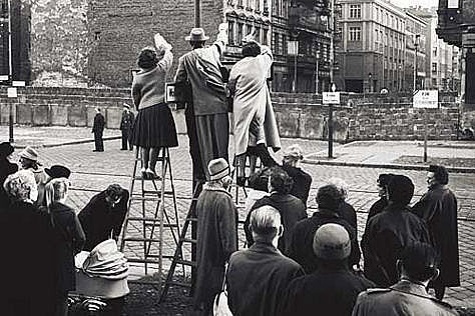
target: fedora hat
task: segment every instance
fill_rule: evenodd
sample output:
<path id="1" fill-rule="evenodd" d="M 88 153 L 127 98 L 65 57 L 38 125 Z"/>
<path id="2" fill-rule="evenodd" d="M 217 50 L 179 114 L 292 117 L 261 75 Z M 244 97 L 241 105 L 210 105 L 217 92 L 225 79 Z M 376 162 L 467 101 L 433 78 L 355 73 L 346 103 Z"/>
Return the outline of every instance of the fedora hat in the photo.
<path id="1" fill-rule="evenodd" d="M 208 169 L 210 176 L 210 180 L 212 181 L 221 179 L 230 174 L 230 170 L 228 162 L 223 158 L 216 158 L 218 159 L 211 160 L 208 165 Z"/>
<path id="2" fill-rule="evenodd" d="M 8 142 L 4 142 L 0 143 L 0 157 L 6 157 L 13 153 L 14 151 L 14 147 Z"/>
<path id="3" fill-rule="evenodd" d="M 45 173 L 53 179 L 58 178 L 69 178 L 69 177 L 71 173 L 70 169 L 64 166 L 60 165 L 54 165 L 49 168 L 46 168 L 44 169 Z"/>
<path id="4" fill-rule="evenodd" d="M 348 257 L 351 251 L 351 245 L 350 238 L 348 233 L 344 227 L 338 224 L 332 223 L 328 223 L 330 224 L 325 224 L 318 228 L 314 236 L 313 243 L 313 249 L 316 257 L 323 259 L 330 260 L 341 260 Z"/>
<path id="5" fill-rule="evenodd" d="M 32 148 L 33 147 L 28 146 L 20 153 L 20 157 L 34 161 L 37 161 L 38 159 L 38 155 L 37 151 Z"/>
<path id="6" fill-rule="evenodd" d="M 188 41 L 192 41 L 196 42 L 205 41 L 209 39 L 209 37 L 205 35 L 205 32 L 203 28 L 194 28 L 190 31 L 190 35 L 185 37 L 185 40 Z"/>

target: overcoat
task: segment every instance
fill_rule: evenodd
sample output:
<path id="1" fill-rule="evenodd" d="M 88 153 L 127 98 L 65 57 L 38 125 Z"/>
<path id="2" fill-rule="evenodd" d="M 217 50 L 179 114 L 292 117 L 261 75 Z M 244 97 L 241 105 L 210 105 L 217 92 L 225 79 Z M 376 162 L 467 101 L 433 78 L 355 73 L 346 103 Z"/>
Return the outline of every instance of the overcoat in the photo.
<path id="1" fill-rule="evenodd" d="M 443 185 L 436 185 L 431 187 L 425 195 L 412 208 L 415 213 L 426 222 L 429 232 L 432 244 L 439 253 L 441 261 L 439 266 L 440 274 L 438 278 L 432 284 L 439 284 L 445 286 L 460 286 L 459 265 L 458 232 L 457 217 L 457 200 L 452 191 Z"/>
<path id="2" fill-rule="evenodd" d="M 267 46 L 261 46 L 262 53 L 255 57 L 246 57 L 236 63 L 231 70 L 228 86 L 233 97 L 234 133 L 236 155 L 240 155 L 245 153 L 249 145 L 256 146 L 256 144 L 250 144 L 249 139 L 249 132 L 252 120 L 256 120 L 260 125 L 264 126 L 264 132 L 267 146 L 277 150 L 281 147 L 280 139 L 274 111 L 272 107 L 270 95 L 267 83 L 267 79 L 273 60 L 272 54 L 270 50 Z"/>
<path id="3" fill-rule="evenodd" d="M 18 165 L 10 162 L 7 158 L 4 158 L 0 160 L 0 209 L 4 208 L 8 206 L 10 202 L 8 195 L 5 191 L 3 185 L 6 179 L 9 175 L 14 173 L 18 171 Z"/>
<path id="4" fill-rule="evenodd" d="M 307 203 L 312 181 L 312 177 L 306 172 L 300 168 L 292 166 L 287 164 L 282 164 L 282 168 L 292 179 L 294 183 L 292 189 L 290 193 L 291 194 L 301 199 L 305 206 Z"/>
<path id="5" fill-rule="evenodd" d="M 196 207 L 197 225 L 197 272 L 195 292 L 194 295 L 195 307 L 199 307 L 202 304 L 209 305 L 213 298 L 221 289 L 225 267 L 225 262 L 229 260 L 230 255 L 237 250 L 237 211 L 234 203 L 231 194 L 223 188 L 216 188 L 206 185 L 203 190 L 198 199 Z"/>

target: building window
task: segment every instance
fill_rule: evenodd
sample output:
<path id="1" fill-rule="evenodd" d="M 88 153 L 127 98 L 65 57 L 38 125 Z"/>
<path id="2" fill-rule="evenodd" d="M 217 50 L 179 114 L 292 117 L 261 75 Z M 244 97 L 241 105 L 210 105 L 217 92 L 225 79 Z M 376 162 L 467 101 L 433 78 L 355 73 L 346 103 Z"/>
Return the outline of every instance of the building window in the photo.
<path id="1" fill-rule="evenodd" d="M 261 6 L 260 5 L 260 0 L 255 0 L 255 9 L 256 11 L 260 11 Z"/>
<path id="2" fill-rule="evenodd" d="M 262 43 L 264 43 L 264 45 L 268 45 L 268 31 L 267 29 L 263 29 L 263 36 Z"/>
<path id="3" fill-rule="evenodd" d="M 432 71 L 433 73 L 437 73 L 437 63 L 433 62 L 432 65 Z"/>
<path id="4" fill-rule="evenodd" d="M 359 27 L 349 27 L 349 41 L 360 41 L 361 39 L 361 28 Z"/>
<path id="5" fill-rule="evenodd" d="M 235 44 L 240 45 L 241 45 L 243 37 L 243 25 L 242 23 L 238 23 L 237 32 L 236 40 Z"/>
<path id="6" fill-rule="evenodd" d="M 459 0 L 448 0 L 447 8 L 459 8 Z"/>
<path id="7" fill-rule="evenodd" d="M 354 5 L 350 5 L 349 17 L 352 18 L 361 18 L 361 5 L 357 4 L 352 4 Z"/>
<path id="8" fill-rule="evenodd" d="M 229 21 L 228 24 L 228 37 L 229 45 L 233 45 L 235 44 L 234 29 L 235 23 L 233 21 Z"/>
<path id="9" fill-rule="evenodd" d="M 435 46 L 433 52 L 434 57 L 437 57 L 437 46 Z"/>

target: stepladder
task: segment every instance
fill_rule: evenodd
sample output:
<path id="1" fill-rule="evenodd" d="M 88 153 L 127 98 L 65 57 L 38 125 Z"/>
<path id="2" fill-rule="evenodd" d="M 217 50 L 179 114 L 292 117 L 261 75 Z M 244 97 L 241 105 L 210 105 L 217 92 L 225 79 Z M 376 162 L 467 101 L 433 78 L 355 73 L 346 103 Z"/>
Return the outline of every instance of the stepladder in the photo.
<path id="1" fill-rule="evenodd" d="M 163 279 L 164 270 L 173 257 L 173 250 L 178 244 L 180 232 L 179 218 L 169 148 L 163 147 L 159 150 L 157 162 L 157 177 L 151 178 L 144 178 L 140 170 L 141 161 L 140 150 L 137 149 L 130 187 L 130 196 L 127 213 L 124 223 L 120 247 L 121 251 L 125 253 L 130 266 L 133 267 L 133 275 L 130 281 L 140 283 L 146 283 L 161 287 Z"/>

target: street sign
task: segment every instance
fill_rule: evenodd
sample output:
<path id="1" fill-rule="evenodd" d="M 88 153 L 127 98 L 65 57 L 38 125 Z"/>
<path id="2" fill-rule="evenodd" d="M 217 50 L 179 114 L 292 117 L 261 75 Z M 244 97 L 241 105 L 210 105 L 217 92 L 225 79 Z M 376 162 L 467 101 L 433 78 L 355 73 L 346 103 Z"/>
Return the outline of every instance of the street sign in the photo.
<path id="1" fill-rule="evenodd" d="M 25 81 L 12 81 L 12 86 L 15 87 L 25 87 Z"/>
<path id="2" fill-rule="evenodd" d="M 18 96 L 17 93 L 17 88 L 7 88 L 7 97 L 10 98 L 16 98 Z"/>
<path id="3" fill-rule="evenodd" d="M 299 54 L 299 42 L 297 41 L 288 41 L 287 52 L 287 54 L 291 56 L 295 56 Z"/>
<path id="4" fill-rule="evenodd" d="M 323 104 L 340 104 L 340 92 L 324 92 L 322 93 L 323 99 Z"/>
<path id="5" fill-rule="evenodd" d="M 9 75 L 0 75 L 0 81 L 8 81 L 9 79 Z"/>
<path id="6" fill-rule="evenodd" d="M 416 92 L 416 93 L 413 97 L 413 107 L 416 108 L 438 108 L 438 90 L 420 90 Z"/>

